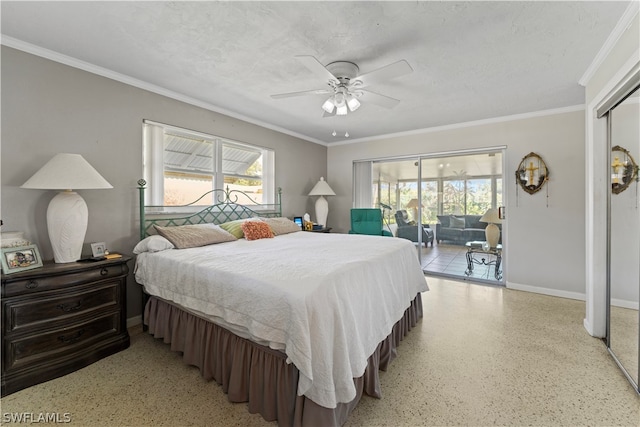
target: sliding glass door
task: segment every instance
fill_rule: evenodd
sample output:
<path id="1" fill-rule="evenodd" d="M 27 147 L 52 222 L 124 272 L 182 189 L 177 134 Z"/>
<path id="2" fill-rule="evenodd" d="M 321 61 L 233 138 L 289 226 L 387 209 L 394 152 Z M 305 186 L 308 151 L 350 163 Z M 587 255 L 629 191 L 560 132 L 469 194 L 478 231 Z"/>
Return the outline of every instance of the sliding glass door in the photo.
<path id="1" fill-rule="evenodd" d="M 421 156 L 354 163 L 354 207 L 374 207 L 382 210 L 384 225 L 396 238 L 402 238 L 412 241 L 426 273 L 497 284 L 501 284 L 505 265 L 501 237 L 498 246 L 482 249 L 488 223 L 484 217 L 491 209 L 495 210 L 503 204 L 502 149 L 482 152 L 448 155 Z M 492 220 L 501 229 L 503 224 L 497 218 Z"/>
<path id="2" fill-rule="evenodd" d="M 435 246 L 423 250 L 421 259 L 423 270 L 427 273 L 496 284 L 502 284 L 503 270 L 505 266 L 502 250 L 502 239 L 493 247 L 485 247 L 485 229 L 489 224 L 485 214 L 502 206 L 502 151 L 497 151 L 446 156 L 427 156 L 420 159 L 423 185 L 422 198 L 422 205 L 431 226 L 434 230 Z M 496 224 L 500 229 L 503 224 Z"/>
<path id="3" fill-rule="evenodd" d="M 635 389 L 640 393 L 640 316 L 639 312 L 640 286 L 640 194 L 638 182 L 638 160 L 640 156 L 640 89 L 636 88 L 634 92 L 613 108 L 606 114 L 609 131 L 609 161 L 608 180 L 611 188 L 608 197 L 608 220 L 607 293 L 608 297 L 607 314 L 607 333 L 606 342 L 609 350 Z"/>

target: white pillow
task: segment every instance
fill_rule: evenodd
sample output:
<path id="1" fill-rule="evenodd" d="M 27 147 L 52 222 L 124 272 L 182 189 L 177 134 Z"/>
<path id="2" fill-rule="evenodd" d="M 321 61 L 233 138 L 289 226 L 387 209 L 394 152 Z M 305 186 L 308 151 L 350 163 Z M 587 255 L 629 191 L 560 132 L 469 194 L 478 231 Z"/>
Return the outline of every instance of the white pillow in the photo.
<path id="1" fill-rule="evenodd" d="M 170 241 L 163 237 L 159 235 L 151 235 L 138 243 L 133 250 L 133 254 L 140 254 L 144 252 L 157 252 L 169 249 L 173 249 L 174 245 Z"/>

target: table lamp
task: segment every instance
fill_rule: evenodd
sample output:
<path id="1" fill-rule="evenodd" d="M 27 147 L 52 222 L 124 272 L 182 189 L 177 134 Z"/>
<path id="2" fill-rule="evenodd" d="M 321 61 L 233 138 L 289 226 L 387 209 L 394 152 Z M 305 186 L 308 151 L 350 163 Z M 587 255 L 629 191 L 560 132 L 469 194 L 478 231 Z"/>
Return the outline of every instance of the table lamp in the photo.
<path id="1" fill-rule="evenodd" d="M 88 224 L 88 208 L 83 198 L 71 189 L 96 189 L 113 188 L 81 155 L 62 153 L 55 156 L 21 186 L 21 188 L 36 189 L 61 190 L 49 203 L 47 211 L 47 227 L 56 263 L 67 263 L 77 261 L 81 256 L 82 247 Z"/>
<path id="2" fill-rule="evenodd" d="M 417 198 L 413 198 L 407 203 L 406 207 L 407 209 L 411 209 L 413 214 L 413 219 L 417 224 L 422 222 L 418 220 L 418 208 L 419 206 L 424 207 L 418 200 Z"/>
<path id="3" fill-rule="evenodd" d="M 483 222 L 489 223 L 485 229 L 485 238 L 490 248 L 496 248 L 498 244 L 500 237 L 500 228 L 495 224 L 499 224 L 503 221 L 499 217 L 498 213 L 498 209 L 490 208 L 485 213 L 478 221 Z"/>
<path id="4" fill-rule="evenodd" d="M 316 201 L 315 205 L 316 215 L 316 219 L 317 223 L 325 227 L 328 214 L 328 203 L 324 196 L 328 196 L 335 195 L 335 193 L 324 179 L 325 178 L 321 177 L 309 194 L 309 196 L 320 196 Z"/>

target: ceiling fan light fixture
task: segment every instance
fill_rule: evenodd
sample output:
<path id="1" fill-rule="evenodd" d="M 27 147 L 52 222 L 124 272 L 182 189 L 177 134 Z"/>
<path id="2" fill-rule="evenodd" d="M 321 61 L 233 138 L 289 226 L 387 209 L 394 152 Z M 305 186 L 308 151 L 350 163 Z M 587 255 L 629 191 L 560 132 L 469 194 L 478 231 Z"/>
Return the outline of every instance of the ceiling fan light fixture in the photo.
<path id="1" fill-rule="evenodd" d="M 348 111 L 348 109 L 347 104 L 343 102 L 342 104 L 338 105 L 336 111 L 336 115 L 342 116 L 347 115 Z"/>
<path id="2" fill-rule="evenodd" d="M 347 97 L 347 104 L 350 111 L 353 112 L 357 110 L 360 107 L 361 103 L 359 102 L 357 98 L 350 94 Z"/>
<path id="3" fill-rule="evenodd" d="M 333 97 L 331 97 L 327 99 L 322 106 L 322 109 L 328 113 L 331 114 L 333 111 L 335 107 Z"/>

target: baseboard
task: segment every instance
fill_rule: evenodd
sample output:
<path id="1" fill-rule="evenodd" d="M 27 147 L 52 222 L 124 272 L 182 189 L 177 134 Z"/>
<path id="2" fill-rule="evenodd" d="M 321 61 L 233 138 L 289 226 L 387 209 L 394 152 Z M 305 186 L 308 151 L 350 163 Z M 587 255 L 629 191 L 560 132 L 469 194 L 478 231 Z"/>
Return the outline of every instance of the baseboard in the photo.
<path id="1" fill-rule="evenodd" d="M 559 290 L 557 289 L 545 288 L 534 286 L 521 284 L 510 282 L 506 282 L 506 287 L 509 289 L 519 290 L 546 295 L 571 299 L 583 301 L 586 301 L 586 294 L 582 293 Z"/>
<path id="2" fill-rule="evenodd" d="M 611 301 L 611 305 L 618 307 L 636 310 L 640 310 L 640 304 L 637 302 L 630 301 L 626 300 L 616 299 L 612 299 Z"/>
<path id="3" fill-rule="evenodd" d="M 132 328 L 130 327 L 136 326 L 142 323 L 142 316 L 140 315 L 129 318 L 127 318 L 127 328 Z"/>

